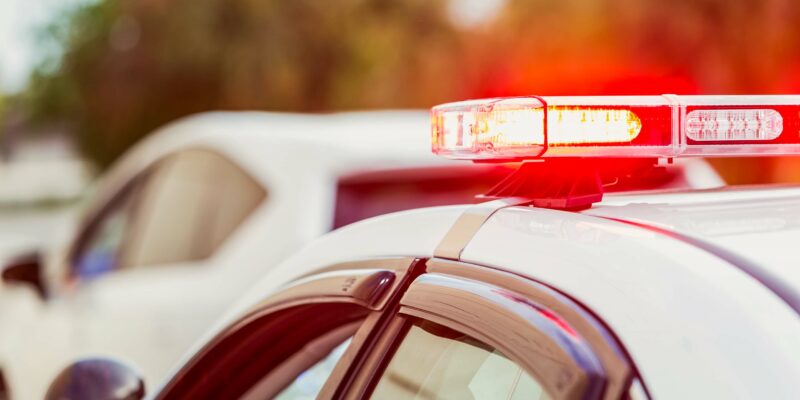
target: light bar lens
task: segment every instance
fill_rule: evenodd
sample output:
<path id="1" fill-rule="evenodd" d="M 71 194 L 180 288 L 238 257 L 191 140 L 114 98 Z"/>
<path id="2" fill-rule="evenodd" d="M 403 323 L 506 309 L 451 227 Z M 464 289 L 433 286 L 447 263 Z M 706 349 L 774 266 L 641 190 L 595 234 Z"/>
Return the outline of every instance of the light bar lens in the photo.
<path id="1" fill-rule="evenodd" d="M 596 143 L 623 143 L 630 142 L 640 134 L 642 124 L 640 118 L 629 110 L 619 109 L 565 107 L 549 106 L 548 111 L 548 140 L 550 145 L 562 145 Z"/>
<path id="2" fill-rule="evenodd" d="M 543 103 L 534 98 L 515 98 L 481 102 L 464 102 L 433 110 L 432 115 L 432 133 L 433 151 L 438 154 L 442 154 L 456 158 L 474 158 L 519 157 L 534 156 L 544 150 L 544 138 Z"/>
<path id="3" fill-rule="evenodd" d="M 573 146 L 630 145 L 642 131 L 642 120 L 631 107 L 597 104 L 583 107 L 559 105 L 547 106 L 546 116 L 544 103 L 536 98 L 511 98 L 482 102 L 464 102 L 433 108 L 432 115 L 433 152 L 456 158 L 511 158 L 536 156 L 547 147 L 559 147 L 567 149 Z M 547 140 L 545 140 L 545 118 L 547 122 Z M 661 126 L 663 132 L 669 127 Z"/>
<path id="4" fill-rule="evenodd" d="M 776 139 L 781 133 L 783 129 L 783 119 L 777 111 L 770 109 L 730 109 L 724 110 L 715 109 L 711 110 L 695 110 L 687 114 L 685 125 L 686 134 L 690 139 L 698 141 L 760 141 Z"/>
<path id="5" fill-rule="evenodd" d="M 433 152 L 450 158 L 483 160 L 549 157 L 654 157 L 786 154 L 800 154 L 800 96 L 663 96 L 529 97 L 491 99 L 446 104 L 432 108 L 432 126 Z"/>

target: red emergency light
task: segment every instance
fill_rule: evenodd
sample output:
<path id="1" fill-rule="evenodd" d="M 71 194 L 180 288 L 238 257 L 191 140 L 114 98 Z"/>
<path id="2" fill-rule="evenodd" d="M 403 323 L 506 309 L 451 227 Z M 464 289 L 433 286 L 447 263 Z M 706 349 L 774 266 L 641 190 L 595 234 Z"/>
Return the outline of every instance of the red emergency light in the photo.
<path id="1" fill-rule="evenodd" d="M 486 161 L 564 157 L 598 158 L 669 158 L 683 156 L 754 156 L 800 154 L 800 95 L 740 96 L 690 96 L 663 95 L 659 96 L 610 96 L 540 97 L 536 96 L 475 100 L 445 104 L 432 108 L 432 151 L 448 158 Z"/>

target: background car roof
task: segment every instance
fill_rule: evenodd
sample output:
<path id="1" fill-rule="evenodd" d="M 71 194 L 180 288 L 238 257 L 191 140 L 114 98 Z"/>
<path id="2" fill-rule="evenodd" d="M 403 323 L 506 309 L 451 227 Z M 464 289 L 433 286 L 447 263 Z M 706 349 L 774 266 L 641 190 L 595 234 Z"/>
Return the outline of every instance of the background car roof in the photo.
<path id="1" fill-rule="evenodd" d="M 449 167 L 468 167 L 475 164 L 466 161 L 454 162 L 436 157 L 430 153 L 430 118 L 426 111 L 365 111 L 359 112 L 324 114 L 304 114 L 261 112 L 207 112 L 183 118 L 158 129 L 123 155 L 98 182 L 93 205 L 102 204 L 133 177 L 166 155 L 185 149 L 204 148 L 221 154 L 233 160 L 270 190 L 296 184 L 296 180 L 308 175 L 317 178 L 349 176 L 358 173 L 438 166 Z"/>
<path id="2" fill-rule="evenodd" d="M 251 154 L 254 146 L 302 146 L 305 158 L 310 158 L 323 152 L 328 159 L 335 159 L 337 164 L 348 165 L 359 168 L 367 161 L 382 160 L 387 166 L 407 163 L 413 165 L 439 165 L 447 162 L 432 155 L 430 151 L 430 118 L 426 111 L 365 111 L 359 112 L 324 114 L 305 114 L 262 112 L 212 112 L 199 114 L 180 119 L 157 130 L 133 150 L 135 154 L 152 153 L 152 157 L 157 157 L 179 148 L 208 145 L 236 157 Z"/>

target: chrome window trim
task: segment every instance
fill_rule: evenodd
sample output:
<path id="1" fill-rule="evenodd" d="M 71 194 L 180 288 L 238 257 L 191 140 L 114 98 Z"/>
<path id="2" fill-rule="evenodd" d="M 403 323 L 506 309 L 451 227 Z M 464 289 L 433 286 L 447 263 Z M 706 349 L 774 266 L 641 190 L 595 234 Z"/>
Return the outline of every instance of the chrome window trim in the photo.
<path id="1" fill-rule="evenodd" d="M 464 333 L 494 347 L 525 370 L 538 381 L 551 397 L 557 399 L 600 399 L 605 378 L 601 363 L 584 339 L 565 327 L 545 316 L 549 311 L 518 294 L 509 290 L 483 282 L 456 276 L 437 273 L 428 273 L 421 276 L 411 285 L 401 301 L 400 313 L 428 320 Z"/>
<path id="2" fill-rule="evenodd" d="M 357 331 L 350 345 L 335 367 L 319 395 L 319 398 L 331 398 L 350 369 L 350 366 L 359 355 L 362 347 L 371 338 L 371 334 L 383 316 L 381 311 L 398 290 L 409 269 L 417 260 L 412 257 L 390 257 L 392 258 L 369 259 L 336 264 L 316 270 L 293 281 L 284 286 L 273 295 L 251 308 L 214 337 L 184 365 L 177 372 L 154 398 L 161 399 L 172 390 L 188 371 L 199 367 L 203 357 L 212 351 L 218 345 L 242 329 L 271 314 L 299 306 L 329 303 L 355 304 L 364 308 L 369 312 L 361 327 Z"/>
<path id="3" fill-rule="evenodd" d="M 614 399 L 623 397 L 636 373 L 635 366 L 626 352 L 612 332 L 601 320 L 582 305 L 557 290 L 528 277 L 522 276 L 490 267 L 471 264 L 463 262 L 433 258 L 427 261 L 427 273 L 451 276 L 476 281 L 501 288 L 517 294 L 554 312 L 579 333 L 597 356 L 602 366 L 606 380 L 605 399 Z"/>
<path id="4" fill-rule="evenodd" d="M 393 257 L 391 258 L 367 259 L 330 265 L 305 274 L 281 287 L 274 295 L 270 296 L 257 304 L 247 314 L 254 313 L 261 309 L 268 308 L 274 310 L 304 303 L 337 302 L 347 302 L 361 305 L 372 310 L 379 310 L 383 309 L 391 294 L 396 291 L 408 269 L 416 259 L 412 257 Z"/>

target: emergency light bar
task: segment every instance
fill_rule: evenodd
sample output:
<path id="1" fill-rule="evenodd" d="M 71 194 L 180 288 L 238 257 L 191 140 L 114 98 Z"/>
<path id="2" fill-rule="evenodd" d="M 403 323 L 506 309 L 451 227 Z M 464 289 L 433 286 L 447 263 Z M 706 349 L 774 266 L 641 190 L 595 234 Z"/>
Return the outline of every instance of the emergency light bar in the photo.
<path id="1" fill-rule="evenodd" d="M 475 160 L 506 160 L 557 157 L 667 158 L 682 156 L 752 156 L 800 154 L 800 95 L 736 96 L 690 96 L 662 95 L 658 96 L 609 96 L 541 97 L 537 96 L 475 100 L 438 105 L 432 109 L 432 152 L 449 158 Z"/>

